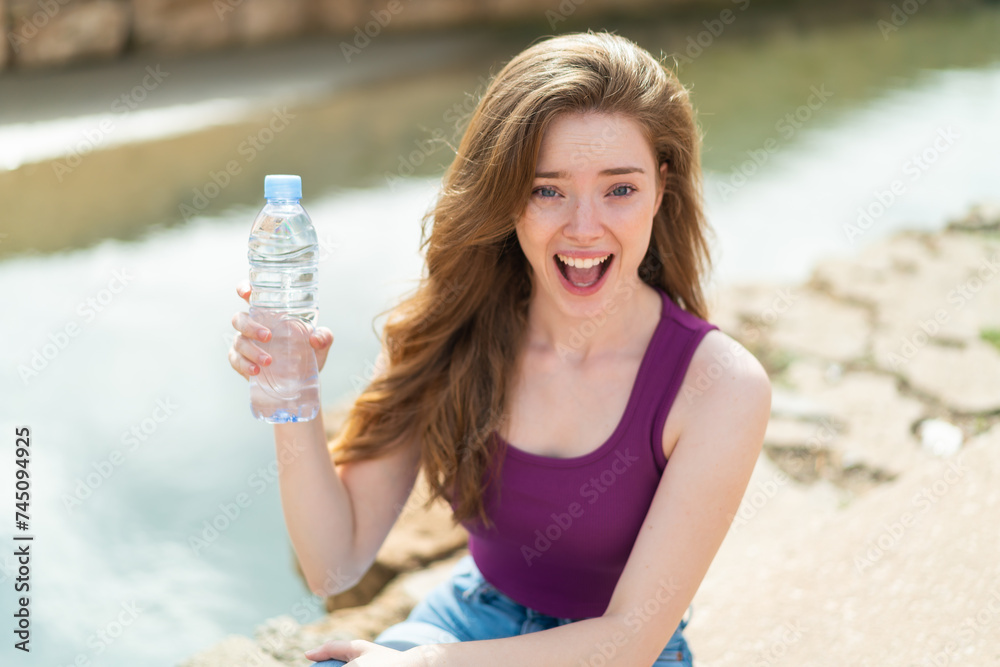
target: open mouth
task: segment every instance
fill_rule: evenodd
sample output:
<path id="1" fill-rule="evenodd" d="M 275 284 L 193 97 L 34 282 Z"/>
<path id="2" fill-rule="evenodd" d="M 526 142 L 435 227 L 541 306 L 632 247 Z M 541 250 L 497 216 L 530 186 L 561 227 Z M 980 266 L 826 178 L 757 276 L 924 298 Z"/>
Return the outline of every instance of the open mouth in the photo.
<path id="1" fill-rule="evenodd" d="M 569 283 L 578 288 L 586 288 L 594 285 L 600 281 L 611 264 L 614 254 L 609 254 L 602 257 L 585 259 L 568 257 L 557 253 L 555 257 L 556 264 L 559 270 Z"/>

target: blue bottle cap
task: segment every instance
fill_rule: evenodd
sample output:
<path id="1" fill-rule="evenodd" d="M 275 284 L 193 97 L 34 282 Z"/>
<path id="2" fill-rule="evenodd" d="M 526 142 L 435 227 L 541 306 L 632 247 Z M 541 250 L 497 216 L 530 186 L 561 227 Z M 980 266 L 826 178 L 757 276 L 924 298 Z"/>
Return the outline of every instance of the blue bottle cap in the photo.
<path id="1" fill-rule="evenodd" d="M 267 175 L 265 178 L 264 194 L 266 199 L 301 199 L 301 177 L 297 175 Z"/>

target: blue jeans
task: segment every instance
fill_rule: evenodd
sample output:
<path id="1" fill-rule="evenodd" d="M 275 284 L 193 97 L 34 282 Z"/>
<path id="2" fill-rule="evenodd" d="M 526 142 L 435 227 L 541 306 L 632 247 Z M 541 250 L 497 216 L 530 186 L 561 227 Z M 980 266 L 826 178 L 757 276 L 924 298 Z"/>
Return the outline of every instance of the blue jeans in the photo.
<path id="1" fill-rule="evenodd" d="M 436 644 L 510 637 L 564 625 L 583 619 L 556 618 L 523 606 L 500 592 L 483 578 L 470 555 L 466 555 L 456 563 L 449 579 L 439 585 L 414 607 L 407 619 L 386 629 L 373 642 L 377 644 L 403 651 L 418 645 Z M 692 667 L 692 656 L 683 633 L 689 615 L 687 613 L 652 667 Z M 595 644 L 593 665 L 609 664 L 600 648 Z M 328 660 L 316 663 L 311 667 L 338 667 L 347 663 L 337 660 Z"/>

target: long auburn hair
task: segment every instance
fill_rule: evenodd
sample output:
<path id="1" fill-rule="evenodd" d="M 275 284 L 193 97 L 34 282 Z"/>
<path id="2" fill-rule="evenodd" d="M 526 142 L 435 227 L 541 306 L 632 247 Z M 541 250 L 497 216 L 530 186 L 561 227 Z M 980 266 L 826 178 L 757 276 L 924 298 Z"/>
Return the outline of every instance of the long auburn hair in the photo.
<path id="1" fill-rule="evenodd" d="M 664 291 L 678 305 L 704 320 L 708 318 L 700 280 L 711 265 L 701 196 L 700 135 L 687 91 L 669 69 L 633 42 L 614 34 L 589 32 L 563 35 L 536 43 L 509 61 L 490 83 L 470 119 L 433 209 L 423 218 L 421 247 L 426 253 L 426 271 L 415 291 L 390 310 L 382 338 L 385 366 L 355 401 L 331 449 L 337 463 L 380 457 L 394 447 L 419 440 L 421 465 L 430 491 L 427 504 L 440 497 L 452 505 L 454 522 L 477 518 L 490 527 L 482 491 L 499 468 L 501 443 L 492 435 L 504 419 L 506 401 L 514 366 L 526 329 L 532 272 L 515 235 L 515 226 L 529 199 L 541 138 L 551 121 L 561 113 L 590 111 L 630 116 L 643 127 L 659 163 L 669 163 L 662 202 L 655 215 L 649 248 L 639 268 L 639 279 Z"/>

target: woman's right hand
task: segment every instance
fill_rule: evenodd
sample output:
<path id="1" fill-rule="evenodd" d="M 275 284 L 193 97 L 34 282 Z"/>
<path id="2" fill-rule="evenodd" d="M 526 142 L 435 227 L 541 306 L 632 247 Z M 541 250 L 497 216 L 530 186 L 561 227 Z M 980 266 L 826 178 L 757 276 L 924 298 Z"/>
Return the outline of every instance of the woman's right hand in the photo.
<path id="1" fill-rule="evenodd" d="M 268 342 L 272 333 L 262 325 L 250 319 L 249 312 L 241 311 L 233 316 L 232 325 L 238 332 L 228 352 L 228 357 L 231 365 L 240 375 L 249 381 L 249 376 L 259 374 L 261 366 L 269 366 L 273 359 L 252 341 Z M 332 331 L 325 327 L 316 327 L 310 336 L 310 344 L 314 350 L 319 371 L 323 368 L 333 341 Z M 249 281 L 245 281 L 236 287 L 238 295 L 249 303 L 251 289 Z"/>

